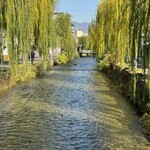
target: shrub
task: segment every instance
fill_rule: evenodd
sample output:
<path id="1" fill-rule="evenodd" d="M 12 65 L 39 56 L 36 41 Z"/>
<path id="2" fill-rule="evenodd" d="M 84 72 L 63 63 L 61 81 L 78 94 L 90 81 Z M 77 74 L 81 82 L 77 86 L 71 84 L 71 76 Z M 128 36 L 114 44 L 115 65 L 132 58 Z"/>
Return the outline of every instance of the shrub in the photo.
<path id="1" fill-rule="evenodd" d="M 64 64 L 68 62 L 68 58 L 64 53 L 58 56 L 58 60 L 60 64 Z"/>
<path id="2" fill-rule="evenodd" d="M 36 75 L 38 76 L 42 74 L 44 72 L 45 68 L 43 63 L 41 62 L 40 62 L 36 64 Z"/>
<path id="3" fill-rule="evenodd" d="M 21 81 L 26 81 L 27 79 L 36 77 L 36 67 L 30 64 L 22 64 L 18 66 L 18 70 L 16 74 L 13 78 L 16 82 Z"/>
<path id="4" fill-rule="evenodd" d="M 74 56 L 75 59 L 78 59 L 80 57 L 78 52 L 76 52 Z"/>
<path id="5" fill-rule="evenodd" d="M 98 64 L 98 69 L 102 71 L 104 71 L 109 68 L 109 64 L 104 61 L 100 61 Z"/>

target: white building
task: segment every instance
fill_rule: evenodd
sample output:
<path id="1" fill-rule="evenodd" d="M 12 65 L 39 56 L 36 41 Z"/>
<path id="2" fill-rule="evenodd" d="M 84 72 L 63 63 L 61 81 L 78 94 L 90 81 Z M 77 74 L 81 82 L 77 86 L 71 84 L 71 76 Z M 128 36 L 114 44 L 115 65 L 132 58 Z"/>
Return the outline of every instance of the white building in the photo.
<path id="1" fill-rule="evenodd" d="M 84 32 L 82 30 L 78 30 L 77 28 L 76 33 L 77 38 L 79 38 L 83 36 L 84 36 Z"/>

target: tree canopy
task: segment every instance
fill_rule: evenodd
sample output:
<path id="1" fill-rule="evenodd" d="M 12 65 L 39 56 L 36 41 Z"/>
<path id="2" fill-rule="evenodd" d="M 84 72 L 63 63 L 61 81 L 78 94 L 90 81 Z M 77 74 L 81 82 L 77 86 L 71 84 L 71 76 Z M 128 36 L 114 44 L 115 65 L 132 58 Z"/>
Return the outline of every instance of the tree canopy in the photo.
<path id="1" fill-rule="evenodd" d="M 131 63 L 132 68 L 134 64 L 134 60 L 140 55 L 141 45 L 142 47 L 142 42 L 146 44 L 150 39 L 150 31 L 149 27 L 150 23 L 150 4 L 149 0 L 129 0 L 125 1 L 121 0 L 102 0 L 98 7 L 97 12 L 96 18 L 91 24 L 89 28 L 90 40 L 91 38 L 90 43 L 91 47 L 96 49 L 97 51 L 98 56 L 100 56 L 104 55 L 108 51 L 115 54 L 116 58 L 116 62 L 122 64 L 120 65 L 124 65 L 125 61 Z"/>
<path id="2" fill-rule="evenodd" d="M 141 57 L 143 60 L 144 79 L 146 83 L 147 81 L 145 78 L 146 71 L 148 68 L 148 78 L 149 92 L 150 90 L 150 48 L 149 50 L 150 44 L 150 0 L 125 0 L 127 1 L 122 0 L 102 0 L 99 5 L 97 11 L 96 19 L 92 21 L 89 27 L 89 40 L 91 49 L 96 49 L 97 57 L 103 57 L 107 53 L 111 53 L 114 57 L 113 62 L 124 68 L 127 64 L 133 72 L 136 73 L 137 63 L 138 58 Z M 136 80 L 136 75 L 134 79 Z M 135 86 L 136 81 L 134 85 Z"/>
<path id="3" fill-rule="evenodd" d="M 56 26 L 55 24 L 57 39 L 57 40 L 63 52 L 65 52 L 69 59 L 73 59 L 72 58 L 74 55 L 76 47 L 76 43 L 75 39 L 72 34 L 71 23 L 71 18 L 70 14 L 66 13 L 61 13 L 56 16 L 55 22 Z"/>
<path id="4" fill-rule="evenodd" d="M 47 64 L 48 58 L 48 48 L 52 48 L 60 45 L 62 49 L 66 50 L 68 57 L 71 58 L 75 49 L 75 43 L 71 33 L 71 20 L 69 15 L 64 14 L 60 15 L 55 19 L 55 15 L 54 10 L 58 0 L 4 0 L 0 0 L 0 19 L 1 33 L 6 32 L 6 41 L 9 52 L 9 62 L 11 71 L 11 75 L 16 73 L 20 55 L 21 55 L 22 59 L 22 63 L 27 63 L 28 59 L 28 55 L 30 55 L 31 51 L 31 47 L 37 47 L 41 49 L 43 57 L 43 63 Z"/>

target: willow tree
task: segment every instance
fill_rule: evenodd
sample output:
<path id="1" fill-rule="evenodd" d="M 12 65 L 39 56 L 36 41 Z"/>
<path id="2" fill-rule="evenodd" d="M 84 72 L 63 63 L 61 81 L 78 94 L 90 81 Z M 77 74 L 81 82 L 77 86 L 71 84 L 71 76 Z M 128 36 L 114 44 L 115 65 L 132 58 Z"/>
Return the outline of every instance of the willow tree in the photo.
<path id="1" fill-rule="evenodd" d="M 71 18 L 70 14 L 66 13 L 59 13 L 61 14 L 57 14 L 56 19 L 56 33 L 58 37 L 58 41 L 60 42 L 58 42 L 63 52 L 65 52 L 68 58 L 71 60 L 74 56 L 75 51 L 76 47 L 76 43 L 75 39 L 72 34 L 71 23 Z"/>
<path id="2" fill-rule="evenodd" d="M 3 23 L 5 18 L 6 20 L 6 24 L 7 24 L 6 28 L 7 32 L 7 44 L 9 52 L 9 61 L 11 70 L 11 74 L 15 74 L 18 64 L 19 60 L 19 56 L 21 53 L 23 63 L 27 63 L 28 55 L 30 54 L 31 46 L 35 44 L 41 48 L 42 50 L 44 63 L 46 63 L 48 54 L 48 47 L 50 47 L 52 43 L 53 34 L 51 34 L 52 32 L 51 28 L 53 25 L 53 19 L 52 17 L 54 13 L 55 3 L 56 5 L 56 0 L 31 0 L 4 0 L 0 3 L 2 7 L 3 6 L 5 5 L 5 9 L 3 9 L 1 16 Z"/>
<path id="3" fill-rule="evenodd" d="M 149 88 L 150 90 L 150 53 L 149 49 L 150 31 L 150 1 L 148 0 L 125 0 L 127 1 L 119 0 L 102 0 L 99 5 L 97 11 L 97 13 L 95 23 L 93 27 L 91 26 L 90 32 L 89 32 L 91 40 L 92 39 L 90 43 L 93 42 L 97 52 L 98 56 L 99 57 L 103 56 L 105 53 L 109 52 L 113 55 L 115 56 L 115 63 L 116 63 L 122 67 L 124 67 L 127 63 L 131 66 L 131 70 L 132 70 L 134 74 L 133 93 L 134 93 L 133 97 L 135 97 L 136 85 L 136 77 L 137 59 L 139 56 L 143 57 L 144 62 L 143 65 L 144 69 L 144 73 L 145 75 L 146 65 L 148 62 L 149 70 L 148 74 L 149 78 L 148 82 Z M 146 78 L 145 79 L 145 83 L 147 83 Z"/>
<path id="4" fill-rule="evenodd" d="M 98 55 L 103 56 L 99 54 L 99 47 L 97 45 L 97 39 L 96 41 L 98 32 L 96 32 L 96 24 L 95 20 L 92 20 L 92 21 L 88 28 L 88 36 L 89 48 L 94 52 L 96 52 L 96 57 L 100 56 Z"/>
<path id="5" fill-rule="evenodd" d="M 145 87 L 147 83 L 145 74 L 146 68 L 146 64 L 150 62 L 149 55 L 148 44 L 147 42 L 149 41 L 150 37 L 149 38 L 150 32 L 149 26 L 150 24 L 150 1 L 146 0 L 132 0 L 130 4 L 130 23 L 129 27 L 130 39 L 131 59 L 131 65 L 133 70 L 135 70 L 136 65 L 135 63 L 137 59 L 137 58 L 140 54 L 142 52 L 143 59 L 144 63 L 143 62 L 144 75 Z M 149 90 L 150 92 L 150 88 L 149 86 Z M 150 74 L 148 75 L 149 77 L 150 75 Z M 144 91 L 146 90 L 142 90 Z M 146 92 L 142 92 L 144 93 Z M 148 82 L 149 83 L 149 80 Z M 148 85 L 150 86 L 149 84 Z M 144 96 L 143 97 L 144 99 Z"/>
<path id="6" fill-rule="evenodd" d="M 95 43 L 94 36 L 95 38 L 94 33 L 95 29 L 94 31 L 95 23 L 95 21 L 94 20 L 89 24 L 88 28 L 89 40 L 89 45 L 90 49 L 94 50 L 92 49 L 94 49 L 93 46 L 94 45 L 95 45 L 94 41 Z"/>
<path id="7" fill-rule="evenodd" d="M 98 55 L 102 56 L 105 53 L 110 52 L 114 54 L 115 54 L 116 59 L 116 62 L 123 66 L 124 64 L 124 56 L 125 58 L 128 42 L 128 40 L 127 40 L 129 36 L 128 32 L 129 20 L 129 16 L 128 5 L 129 1 L 124 2 L 119 0 L 114 0 L 106 1 L 108 0 L 103 0 L 99 5 L 97 11 L 96 22 L 95 29 L 95 33 L 96 39 L 95 44 L 97 51 Z"/>
<path id="8" fill-rule="evenodd" d="M 89 39 L 88 35 L 84 36 L 78 38 L 78 43 L 81 44 L 82 44 L 82 49 L 89 49 Z"/>
<path id="9" fill-rule="evenodd" d="M 130 7 L 131 14 L 130 15 L 130 23 L 129 27 L 130 35 L 130 45 L 132 56 L 132 68 L 134 65 L 134 61 L 133 59 L 136 59 L 138 56 L 140 51 L 139 51 L 141 47 L 141 43 L 142 41 L 142 45 L 147 43 L 146 42 L 149 40 L 148 37 L 149 23 L 150 15 L 149 11 L 150 7 L 150 2 L 147 0 L 134 0 L 130 2 L 131 6 Z M 143 51 L 143 56 L 144 54 L 144 49 Z M 145 60 L 145 57 L 144 58 Z M 145 67 L 145 64 L 144 65 Z"/>
<path id="10" fill-rule="evenodd" d="M 2 47 L 3 43 L 3 39 L 5 35 L 6 25 L 6 19 L 5 15 L 6 9 L 6 4 L 7 4 L 5 0 L 1 0 L 0 3 L 0 57 L 1 63 L 3 58 L 2 59 L 2 54 L 3 48 L 2 50 L 3 45 Z"/>
<path id="11" fill-rule="evenodd" d="M 139 56 L 141 44 L 142 39 L 144 42 L 148 41 L 149 21 L 149 9 L 150 5 L 148 0 L 128 0 L 124 2 L 123 0 L 102 0 L 98 6 L 95 26 L 93 29 L 95 30 L 94 33 L 96 37 L 94 42 L 97 49 L 99 55 L 101 55 L 105 52 L 109 52 L 108 51 L 116 53 L 116 60 L 119 64 L 123 66 L 125 62 L 130 62 L 133 70 L 134 68 L 135 59 Z"/>

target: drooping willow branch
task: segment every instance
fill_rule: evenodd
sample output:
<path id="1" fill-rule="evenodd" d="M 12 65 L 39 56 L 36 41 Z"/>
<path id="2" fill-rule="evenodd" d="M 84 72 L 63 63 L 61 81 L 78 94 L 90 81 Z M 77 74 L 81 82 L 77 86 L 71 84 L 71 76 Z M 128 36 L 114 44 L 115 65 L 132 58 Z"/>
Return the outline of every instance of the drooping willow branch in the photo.
<path id="1" fill-rule="evenodd" d="M 30 52 L 30 48 L 31 44 L 35 44 L 39 46 L 42 50 L 44 63 L 45 62 L 47 61 L 48 50 L 46 49 L 52 45 L 53 37 L 52 31 L 51 29 L 53 25 L 53 19 L 52 17 L 54 13 L 55 3 L 56 5 L 56 0 L 25 0 L 2 0 L 0 3 L 1 16 L 0 17 L 1 27 L 7 31 L 7 44 L 9 52 L 9 61 L 11 70 L 11 74 L 15 74 L 15 71 L 17 68 L 18 63 L 19 59 L 19 55 L 22 55 L 22 59 L 23 63 L 26 63 Z"/>
<path id="2" fill-rule="evenodd" d="M 143 69 L 146 70 L 147 65 L 145 64 L 149 64 L 149 69 L 150 67 L 150 56 L 149 58 L 150 52 L 149 48 L 150 36 L 150 1 L 148 0 L 125 0 L 127 1 L 119 0 L 102 0 L 99 5 L 97 11 L 96 19 L 94 23 L 92 22 L 90 28 L 89 26 L 90 42 L 91 48 L 94 48 L 97 52 L 98 57 L 102 57 L 105 53 L 109 52 L 115 56 L 115 62 L 124 68 L 125 64 L 130 64 L 131 68 L 132 72 L 133 70 L 136 74 L 137 60 L 139 56 L 143 57 Z M 133 84 L 134 88 L 133 89 L 135 94 L 135 90 L 136 79 L 134 75 L 135 81 Z M 148 77 L 150 84 L 150 69 L 149 70 Z"/>

